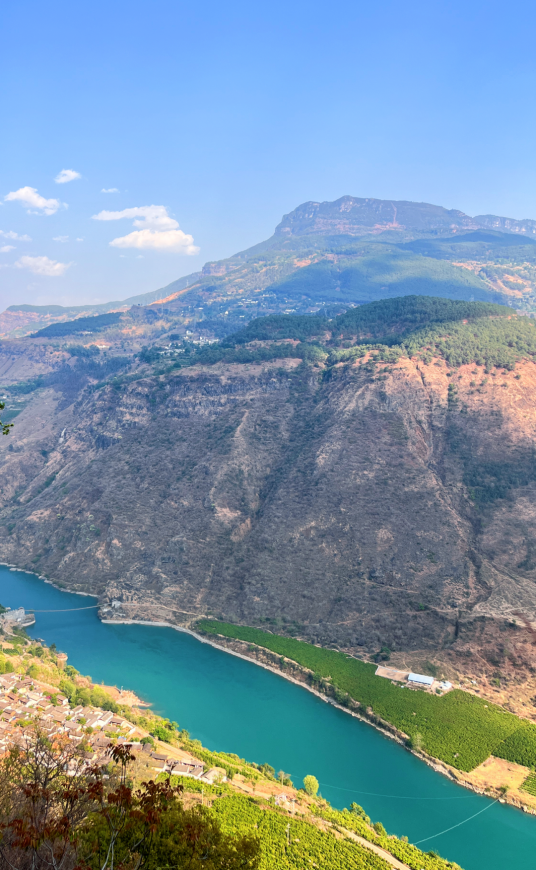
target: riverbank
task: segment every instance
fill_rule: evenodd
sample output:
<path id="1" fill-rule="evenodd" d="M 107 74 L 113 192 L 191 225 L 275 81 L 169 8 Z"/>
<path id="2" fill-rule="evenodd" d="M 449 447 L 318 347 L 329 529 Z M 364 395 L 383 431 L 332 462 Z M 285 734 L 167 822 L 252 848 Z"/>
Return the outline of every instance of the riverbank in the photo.
<path id="1" fill-rule="evenodd" d="M 271 654 L 262 647 L 251 648 L 252 644 L 230 640 L 220 635 L 214 645 L 232 654 L 251 661 L 291 681 L 344 712 L 375 728 L 385 736 L 396 742 L 408 752 L 442 775 L 477 794 L 497 799 L 529 814 L 536 815 L 536 798 L 518 789 L 531 772 L 530 768 L 493 757 L 487 759 L 472 772 L 461 772 L 455 768 L 424 753 L 416 751 L 408 746 L 408 736 L 373 714 L 367 715 L 340 704 L 330 696 L 332 688 L 317 689 L 307 683 L 314 672 L 285 657 L 283 666 L 280 656 Z M 211 643 L 206 638 L 188 629 L 193 634 L 206 643 Z M 288 673 L 289 668 L 293 668 L 294 674 Z M 504 791 L 505 785 L 509 791 Z"/>
<path id="2" fill-rule="evenodd" d="M 132 708 L 148 708 L 152 705 L 150 703 L 142 700 L 132 691 L 117 687 L 112 685 L 100 684 L 99 687 L 109 695 L 116 703 Z"/>
<path id="3" fill-rule="evenodd" d="M 283 870 L 287 826 L 291 825 L 293 849 L 298 866 L 303 866 L 315 857 L 314 866 L 337 870 L 341 867 L 368 867 L 375 870 L 388 870 L 388 866 L 401 870 L 452 870 L 453 864 L 435 855 L 428 855 L 397 836 L 388 836 L 380 823 L 373 824 L 367 816 L 333 809 L 327 802 L 294 787 L 286 775 L 276 776 L 273 767 L 246 762 L 235 754 L 208 750 L 185 731 L 179 732 L 175 724 L 152 714 L 150 722 L 140 721 L 139 710 L 116 710 L 105 690 L 111 687 L 93 683 L 72 669 L 67 676 L 53 649 L 20 635 L 12 662 L 16 667 L 0 677 L 0 750 L 6 752 L 22 738 L 32 740 L 36 728 L 46 727 L 47 733 L 70 743 L 73 752 L 79 747 L 87 764 L 107 765 L 110 761 L 109 749 L 114 743 L 132 745 L 134 758 L 132 773 L 136 785 L 150 777 L 170 777 L 184 788 L 183 799 L 187 806 L 198 801 L 218 814 L 231 810 L 230 823 L 248 827 L 253 835 L 259 835 L 265 855 L 275 840 L 279 844 L 275 856 L 270 855 L 269 866 Z M 372 861 L 371 853 L 384 861 Z M 169 741 L 160 735 L 169 731 Z M 6 661 L 0 656 L 3 672 Z M 258 822 L 266 817 L 264 828 Z"/>
<path id="4" fill-rule="evenodd" d="M 426 845 L 470 870 L 500 870 L 505 867 L 530 865 L 536 844 L 535 818 L 458 787 L 448 776 L 441 776 L 393 740 L 385 740 L 383 734 L 316 695 L 267 668 L 251 668 L 251 662 L 195 637 L 196 625 L 181 619 L 186 632 L 153 625 L 104 625 L 97 617 L 97 610 L 73 610 L 72 597 L 31 575 L 0 568 L 0 602 L 13 608 L 21 606 L 43 610 L 30 634 L 68 652 L 70 663 L 96 683 L 129 687 L 142 699 L 153 702 L 152 711 L 177 723 L 212 753 L 238 753 L 240 758 L 269 763 L 276 770 L 283 769 L 298 786 L 306 774 L 316 775 L 323 796 L 340 810 L 355 801 L 375 820 L 381 820 L 388 832 L 417 843 L 426 837 Z M 109 617 L 138 616 L 140 621 L 152 623 L 153 612 L 108 613 Z M 176 621 L 174 615 L 160 614 L 160 622 Z M 427 839 L 453 827 L 439 839 Z M 228 755 L 227 764 L 239 763 Z M 192 755 L 199 745 L 192 740 Z"/>
<path id="5" fill-rule="evenodd" d="M 332 696 L 333 686 L 317 688 L 309 684 L 313 672 L 290 659 L 277 655 L 258 645 L 218 635 L 207 636 L 187 627 L 161 621 L 155 622 L 144 620 L 104 620 L 100 621 L 110 624 L 134 624 L 172 628 L 176 631 L 188 634 L 200 642 L 261 667 L 308 691 L 324 702 L 374 728 L 384 736 L 392 740 L 436 772 L 476 794 L 498 800 L 501 804 L 507 804 L 528 814 L 536 815 L 536 797 L 521 791 L 520 787 L 530 773 L 530 768 L 491 756 L 471 772 L 463 772 L 423 752 L 418 752 L 408 746 L 408 736 L 374 714 L 340 704 Z"/>
<path id="6" fill-rule="evenodd" d="M 140 625 L 154 627 L 166 627 L 192 636 L 196 641 L 227 652 L 238 658 L 254 663 L 302 688 L 306 688 L 311 694 L 372 727 L 398 744 L 435 771 L 477 794 L 495 798 L 527 813 L 536 814 L 536 798 L 519 789 L 530 772 L 528 768 L 496 758 L 489 758 L 470 773 L 463 773 L 448 764 L 422 752 L 416 752 L 408 747 L 407 735 L 368 710 L 363 710 L 358 703 L 353 705 L 341 704 L 333 697 L 332 687 L 310 685 L 312 671 L 287 658 L 271 654 L 262 647 L 220 636 L 210 638 L 186 626 L 171 623 L 166 620 L 134 620 L 126 618 L 108 619 L 103 618 L 100 622 L 118 625 Z M 121 697 L 121 690 L 116 686 L 109 685 L 107 689 L 117 703 L 132 707 L 148 707 L 134 692 Z M 48 579 L 44 581 L 59 592 L 69 591 L 73 594 L 81 594 L 88 598 L 87 593 L 63 589 Z M 31 574 L 41 580 L 46 579 L 34 572 L 26 572 L 16 569 L 21 573 Z M 5 566 L 13 570 L 14 566 Z"/>

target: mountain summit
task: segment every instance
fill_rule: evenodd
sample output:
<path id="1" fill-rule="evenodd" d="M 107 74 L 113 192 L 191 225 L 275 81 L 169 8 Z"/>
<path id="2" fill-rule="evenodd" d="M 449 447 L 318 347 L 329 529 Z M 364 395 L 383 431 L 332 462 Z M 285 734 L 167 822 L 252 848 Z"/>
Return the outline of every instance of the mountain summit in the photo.
<path id="1" fill-rule="evenodd" d="M 275 236 L 334 235 L 350 235 L 359 236 L 372 232 L 379 233 L 388 230 L 407 230 L 422 233 L 449 232 L 454 233 L 460 230 L 474 230 L 484 228 L 523 234 L 536 237 L 536 220 L 518 220 L 490 215 L 471 217 L 456 209 L 448 209 L 427 203 L 351 197 L 347 195 L 333 202 L 310 202 L 304 203 L 285 216 L 275 230 Z"/>

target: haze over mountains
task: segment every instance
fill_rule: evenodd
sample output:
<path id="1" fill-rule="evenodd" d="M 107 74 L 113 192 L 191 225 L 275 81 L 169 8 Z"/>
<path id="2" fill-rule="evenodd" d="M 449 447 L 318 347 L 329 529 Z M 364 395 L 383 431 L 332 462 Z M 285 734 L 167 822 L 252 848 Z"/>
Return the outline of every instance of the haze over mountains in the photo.
<path id="1" fill-rule="evenodd" d="M 14 431 L 0 442 L 4 499 L 0 529 L 5 559 L 45 574 L 69 587 L 119 601 L 124 617 L 185 623 L 206 614 L 255 625 L 270 620 L 275 629 L 371 655 L 383 646 L 402 651 L 439 651 L 461 662 L 477 646 L 486 668 L 526 667 L 522 637 L 513 622 L 517 611 L 536 619 L 536 466 L 533 449 L 536 421 L 536 328 L 527 314 L 536 309 L 536 222 L 481 216 L 476 218 L 430 205 L 345 198 L 333 203 L 306 203 L 284 218 L 271 239 L 164 288 L 156 301 L 143 297 L 93 310 L 12 308 L 2 315 L 4 335 L 31 332 L 33 336 L 5 339 L 0 346 L 0 377 Z"/>

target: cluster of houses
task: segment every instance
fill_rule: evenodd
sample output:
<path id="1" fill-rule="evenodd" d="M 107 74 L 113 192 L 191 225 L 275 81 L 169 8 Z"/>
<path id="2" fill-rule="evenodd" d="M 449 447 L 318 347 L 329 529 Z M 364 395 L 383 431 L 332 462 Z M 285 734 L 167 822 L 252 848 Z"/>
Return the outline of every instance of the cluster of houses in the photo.
<path id="1" fill-rule="evenodd" d="M 207 770 L 199 760 L 182 753 L 180 760 L 156 751 L 152 743 L 142 741 L 148 734 L 122 716 L 91 706 L 71 706 L 68 698 L 33 679 L 13 673 L 0 675 L 0 755 L 4 754 L 11 746 L 23 744 L 29 732 L 38 723 L 42 731 L 50 738 L 62 735 L 75 744 L 84 743 L 83 756 L 88 765 L 108 761 L 108 751 L 111 744 L 128 743 L 147 763 L 149 768 L 157 773 L 164 772 L 176 775 L 193 777 L 211 783 L 224 779 L 222 770 L 216 768 Z"/>
<path id="2" fill-rule="evenodd" d="M 5 751 L 12 745 L 24 739 L 26 729 L 38 722 L 43 731 L 50 737 L 63 734 L 76 743 L 84 741 L 85 745 L 90 747 L 86 756 L 91 762 L 107 750 L 110 740 L 105 732 L 117 732 L 121 741 L 126 742 L 135 732 L 135 727 L 122 717 L 116 716 L 111 712 L 82 706 L 71 707 L 67 698 L 52 691 L 31 678 L 12 673 L 0 675 L 0 751 Z"/>

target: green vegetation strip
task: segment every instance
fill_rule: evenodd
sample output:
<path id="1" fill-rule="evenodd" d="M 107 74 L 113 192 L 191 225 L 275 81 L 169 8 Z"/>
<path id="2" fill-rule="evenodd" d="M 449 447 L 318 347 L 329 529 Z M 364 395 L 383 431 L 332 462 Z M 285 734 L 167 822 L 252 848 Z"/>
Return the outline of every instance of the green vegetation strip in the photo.
<path id="1" fill-rule="evenodd" d="M 336 651 L 320 648 L 302 641 L 271 634 L 258 629 L 211 620 L 200 620 L 198 628 L 208 634 L 234 638 L 263 647 L 294 661 L 325 679 L 330 679 L 334 687 L 361 704 L 364 710 L 371 708 L 374 714 L 414 739 L 417 734 L 421 735 L 423 749 L 430 755 L 466 772 L 471 771 L 492 754 L 523 765 L 536 767 L 536 726 L 509 713 L 497 706 L 460 690 L 453 690 L 442 697 L 392 684 L 388 679 L 374 676 L 376 667 Z"/>
<path id="2" fill-rule="evenodd" d="M 224 832 L 237 834 L 256 833 L 261 843 L 261 857 L 260 870 L 278 870 L 284 868 L 300 868 L 315 866 L 332 870 L 388 870 L 389 866 L 387 862 L 358 844 L 336 839 L 332 834 L 321 831 L 313 824 L 285 816 L 273 810 L 262 809 L 254 799 L 238 796 L 234 797 L 228 796 L 217 800 L 213 806 L 213 811 L 220 823 Z"/>

